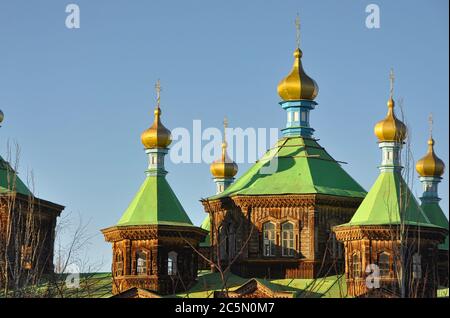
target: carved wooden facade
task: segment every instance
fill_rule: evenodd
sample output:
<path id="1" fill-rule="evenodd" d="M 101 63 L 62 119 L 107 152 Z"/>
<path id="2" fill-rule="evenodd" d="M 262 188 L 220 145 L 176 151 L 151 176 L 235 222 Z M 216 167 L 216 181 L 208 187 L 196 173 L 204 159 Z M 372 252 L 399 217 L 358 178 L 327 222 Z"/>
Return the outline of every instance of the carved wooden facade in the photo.
<path id="1" fill-rule="evenodd" d="M 312 278 L 342 271 L 343 257 L 343 248 L 335 239 L 331 228 L 336 225 L 348 222 L 358 207 L 362 199 L 315 194 L 309 195 L 286 195 L 240 196 L 229 197 L 213 200 L 203 200 L 204 209 L 211 215 L 211 250 L 215 261 L 220 259 L 223 264 L 232 263 L 231 269 L 233 273 L 245 277 L 280 278 Z M 271 228 L 269 237 L 267 228 Z M 332 273 L 328 272 L 332 266 Z"/>
<path id="2" fill-rule="evenodd" d="M 438 285 L 438 270 L 437 266 L 438 256 L 437 245 L 444 240 L 447 230 L 412 226 L 406 227 L 404 239 L 400 240 L 400 234 L 399 227 L 394 225 L 388 226 L 362 226 L 340 227 L 335 228 L 337 239 L 345 243 L 345 271 L 348 294 L 355 297 L 390 297 L 386 295 L 394 297 L 402 296 L 401 290 L 404 290 L 403 296 L 410 297 L 435 297 Z M 400 288 L 399 277 L 404 277 L 404 288 Z M 404 276 L 398 275 L 403 270 Z M 404 242 L 402 250 L 400 241 Z"/>
<path id="3" fill-rule="evenodd" d="M 28 283 L 32 283 L 43 274 L 54 273 L 54 266 L 53 262 L 54 252 L 55 229 L 57 218 L 65 207 L 48 201 L 17 193 L 0 194 L 0 285 L 3 285 L 6 278 L 6 272 L 8 272 L 9 280 L 29 280 Z"/>
<path id="4" fill-rule="evenodd" d="M 102 230 L 107 242 L 112 242 L 113 254 L 112 270 L 113 284 L 113 294 L 117 294 L 134 287 L 149 290 L 161 294 L 169 294 L 187 290 L 197 277 L 198 265 L 198 257 L 191 247 L 198 248 L 199 242 L 203 240 L 207 232 L 197 227 L 158 225 L 143 225 L 141 226 L 117 226 Z"/>

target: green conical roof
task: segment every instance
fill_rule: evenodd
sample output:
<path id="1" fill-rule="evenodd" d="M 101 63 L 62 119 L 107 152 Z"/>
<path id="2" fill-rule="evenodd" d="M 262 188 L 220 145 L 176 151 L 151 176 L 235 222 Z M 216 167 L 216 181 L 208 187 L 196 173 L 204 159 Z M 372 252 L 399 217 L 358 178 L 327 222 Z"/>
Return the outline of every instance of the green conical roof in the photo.
<path id="1" fill-rule="evenodd" d="M 443 228 L 449 229 L 449 222 L 441 208 L 438 202 L 424 202 L 421 206 L 424 212 L 427 216 L 430 222 L 433 224 Z M 447 236 L 445 241 L 444 243 L 439 245 L 439 249 L 448 250 L 449 248 L 449 236 Z"/>
<path id="2" fill-rule="evenodd" d="M 117 226 L 142 225 L 170 225 L 193 226 L 187 214 L 164 176 L 147 176 L 141 187 L 117 224 Z"/>
<path id="3" fill-rule="evenodd" d="M 205 230 L 208 231 L 208 235 L 205 237 L 204 241 L 200 243 L 200 246 L 206 247 L 211 245 L 210 238 L 210 228 L 211 224 L 210 223 L 210 218 L 208 214 L 205 219 L 203 221 L 200 227 Z"/>
<path id="4" fill-rule="evenodd" d="M 215 199 L 223 197 L 239 195 L 263 195 L 286 194 L 325 194 L 338 196 L 363 198 L 366 194 L 365 190 L 342 168 L 340 164 L 331 157 L 324 148 L 319 145 L 315 139 L 297 136 L 299 137 L 284 137 L 244 174 L 222 193 L 208 198 Z M 269 166 L 273 157 L 277 157 L 278 165 L 272 172 Z"/>
<path id="5" fill-rule="evenodd" d="M 348 224 L 339 225 L 342 226 L 367 225 L 397 225 L 402 223 L 406 225 L 412 225 L 434 227 L 422 210 L 400 173 L 396 172 L 381 172 L 374 184 Z"/>
<path id="6" fill-rule="evenodd" d="M 25 195 L 31 195 L 31 191 L 28 188 L 17 175 L 17 174 L 7 161 L 5 161 L 0 155 L 0 194 L 11 192 L 19 193 Z"/>

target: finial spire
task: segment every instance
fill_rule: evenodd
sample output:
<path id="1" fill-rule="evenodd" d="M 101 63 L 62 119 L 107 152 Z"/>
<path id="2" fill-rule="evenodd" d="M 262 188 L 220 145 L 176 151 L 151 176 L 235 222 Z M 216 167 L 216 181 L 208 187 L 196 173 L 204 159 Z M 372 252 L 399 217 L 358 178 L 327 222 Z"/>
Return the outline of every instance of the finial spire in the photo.
<path id="1" fill-rule="evenodd" d="M 162 90 L 160 83 L 160 79 L 158 79 L 155 85 L 156 94 L 157 100 L 157 108 L 159 108 L 160 104 L 160 94 Z"/>
<path id="2" fill-rule="evenodd" d="M 394 98 L 393 97 L 394 87 L 394 83 L 395 77 L 393 67 L 392 69 L 391 67 L 389 76 L 390 84 L 390 99 Z"/>
<path id="3" fill-rule="evenodd" d="M 224 117 L 223 124 L 224 131 L 222 132 L 224 133 L 223 137 L 223 141 L 226 145 L 226 130 L 228 127 L 228 121 L 227 117 Z"/>
<path id="4" fill-rule="evenodd" d="M 433 118 L 432 113 L 430 113 L 428 118 L 429 126 L 430 139 L 432 139 L 433 125 Z"/>
<path id="5" fill-rule="evenodd" d="M 297 14 L 295 21 L 296 31 L 296 40 L 297 48 L 300 48 L 300 19 L 298 11 Z"/>
<path id="6" fill-rule="evenodd" d="M 222 151 L 222 160 L 223 162 L 227 161 L 226 150 L 227 146 L 226 135 L 226 130 L 228 126 L 228 121 L 227 117 L 224 117 L 223 125 L 224 129 L 223 134 Z"/>

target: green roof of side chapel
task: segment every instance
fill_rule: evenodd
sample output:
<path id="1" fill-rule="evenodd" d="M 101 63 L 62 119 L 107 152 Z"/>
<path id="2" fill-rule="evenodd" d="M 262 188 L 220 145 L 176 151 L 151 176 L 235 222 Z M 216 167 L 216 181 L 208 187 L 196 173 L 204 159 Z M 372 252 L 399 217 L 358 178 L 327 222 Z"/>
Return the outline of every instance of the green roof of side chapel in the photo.
<path id="1" fill-rule="evenodd" d="M 430 227 L 438 227 L 432 224 L 419 205 L 413 194 L 399 172 L 381 172 L 374 184 L 352 218 L 349 222 L 337 227 L 352 226 L 379 225 L 396 225 L 400 224 L 421 226 Z"/>
<path id="2" fill-rule="evenodd" d="M 188 226 L 193 226 L 193 224 L 164 176 L 147 176 L 134 198 L 118 222 L 116 226 L 145 225 L 165 225 Z"/>
<path id="3" fill-rule="evenodd" d="M 323 147 L 318 144 L 316 139 L 296 136 L 281 138 L 272 149 L 268 150 L 264 156 L 222 193 L 210 197 L 211 200 L 226 197 L 241 195 L 268 195 L 291 194 L 322 194 L 338 196 L 364 198 L 366 191 L 342 168 L 341 164 L 332 158 Z M 277 158 L 278 164 L 275 169 L 271 170 L 271 158 Z"/>
<path id="4" fill-rule="evenodd" d="M 438 202 L 424 202 L 421 206 L 422 209 L 427 216 L 431 223 L 440 227 L 446 228 L 448 231 L 449 227 L 449 222 L 441 208 Z M 449 248 L 449 237 L 448 234 L 444 243 L 439 245 L 439 249 L 446 250 L 450 249 Z"/>

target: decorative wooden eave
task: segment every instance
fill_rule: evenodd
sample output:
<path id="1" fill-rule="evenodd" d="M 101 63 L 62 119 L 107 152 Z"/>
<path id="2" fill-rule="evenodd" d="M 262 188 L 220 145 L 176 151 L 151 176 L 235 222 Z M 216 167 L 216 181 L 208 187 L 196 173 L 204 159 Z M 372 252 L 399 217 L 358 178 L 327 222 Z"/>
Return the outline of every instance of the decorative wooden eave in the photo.
<path id="1" fill-rule="evenodd" d="M 35 197 L 31 195 L 26 195 L 21 193 L 15 192 L 5 193 L 0 195 L 0 200 L 14 200 L 28 206 L 33 207 L 34 210 L 40 212 L 36 214 L 40 217 L 48 219 L 49 218 L 59 217 L 61 213 L 65 208 L 65 206 L 61 205 L 42 199 Z"/>
<path id="2" fill-rule="evenodd" d="M 131 225 L 129 226 L 114 226 L 101 230 L 107 242 L 115 242 L 123 240 L 159 240 L 168 238 L 173 239 L 188 240 L 191 244 L 195 244 L 203 240 L 209 232 L 198 227 L 194 227 L 167 225 Z"/>
<path id="3" fill-rule="evenodd" d="M 206 212 L 215 212 L 236 206 L 245 209 L 249 207 L 268 207 L 272 208 L 283 207 L 310 207 L 315 208 L 317 205 L 326 206 L 348 208 L 356 208 L 360 205 L 362 198 L 343 197 L 339 196 L 316 194 L 284 194 L 282 195 L 272 195 L 236 196 L 228 197 L 212 200 L 201 200 Z"/>
<path id="4" fill-rule="evenodd" d="M 213 200 L 204 199 L 200 200 L 200 201 L 204 207 L 206 213 L 215 212 L 227 209 L 232 209 L 235 205 L 234 201 L 230 198 L 228 197 L 224 197 L 226 198 L 222 198 Z"/>
<path id="5" fill-rule="evenodd" d="M 366 239 L 371 240 L 398 240 L 400 236 L 400 225 L 369 225 L 359 226 L 356 225 L 352 226 L 337 226 L 332 229 L 336 234 L 336 238 L 341 241 L 350 241 Z M 407 239 L 414 239 L 419 236 L 423 240 L 427 240 L 444 241 L 447 234 L 448 234 L 448 230 L 442 228 L 432 227 L 421 227 L 408 225 L 410 226 L 405 226 L 405 230 L 408 234 Z"/>
<path id="6" fill-rule="evenodd" d="M 347 208 L 351 208 L 355 209 L 359 207 L 359 206 L 363 200 L 363 198 L 355 197 L 347 197 L 328 195 L 321 194 L 317 194 L 315 195 L 317 202 L 317 204 L 323 206 L 338 207 Z"/>

